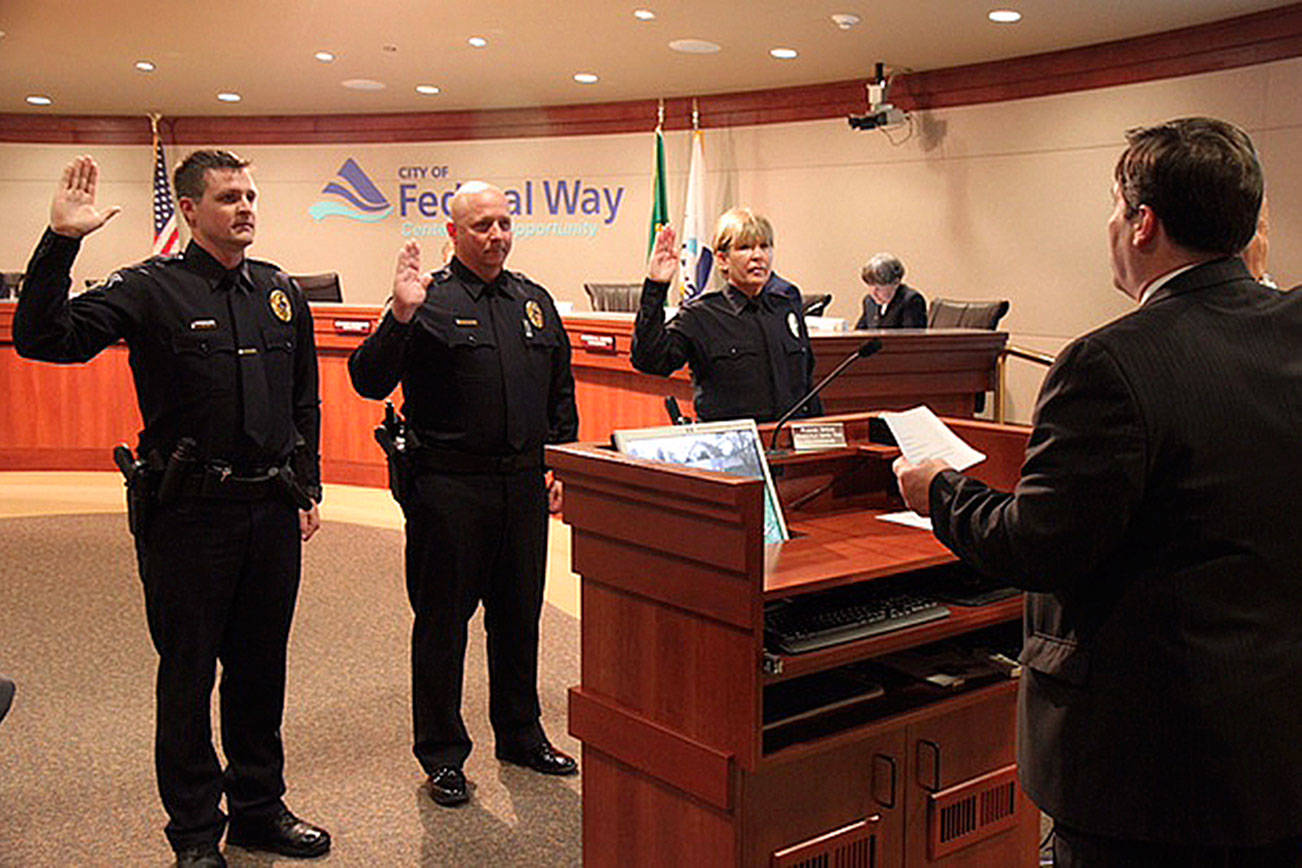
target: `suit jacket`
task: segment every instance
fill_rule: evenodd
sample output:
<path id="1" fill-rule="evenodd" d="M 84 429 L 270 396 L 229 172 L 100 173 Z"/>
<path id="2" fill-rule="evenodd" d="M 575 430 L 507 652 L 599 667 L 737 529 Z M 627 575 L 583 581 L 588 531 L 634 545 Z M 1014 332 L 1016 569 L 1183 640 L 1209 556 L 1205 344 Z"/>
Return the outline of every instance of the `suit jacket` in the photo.
<path id="1" fill-rule="evenodd" d="M 1020 480 L 1012 493 L 998 492 L 950 470 L 935 477 L 929 494 L 935 532 L 946 545 L 979 570 L 1028 589 L 1018 727 L 1019 768 L 1027 792 L 1051 817 L 1087 832 L 1130 839 L 1246 846 L 1281 840 L 1302 829 L 1302 448 L 1302 296 L 1277 293 L 1254 282 L 1238 258 L 1205 263 L 1172 279 L 1143 307 L 1073 342 L 1060 355 L 1042 387 Z"/>
<path id="2" fill-rule="evenodd" d="M 863 311 L 855 329 L 900 328 L 927 328 L 927 311 L 925 299 L 920 293 L 904 284 L 900 283 L 883 313 L 870 293 L 865 295 L 862 300 Z"/>

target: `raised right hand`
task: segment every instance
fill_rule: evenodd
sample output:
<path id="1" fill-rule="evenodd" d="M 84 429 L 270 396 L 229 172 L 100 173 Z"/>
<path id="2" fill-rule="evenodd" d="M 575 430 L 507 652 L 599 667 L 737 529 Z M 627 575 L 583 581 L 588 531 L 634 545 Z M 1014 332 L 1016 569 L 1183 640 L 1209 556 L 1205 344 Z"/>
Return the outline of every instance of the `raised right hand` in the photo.
<path id="1" fill-rule="evenodd" d="M 655 244 L 649 259 L 647 276 L 650 280 L 661 283 L 669 283 L 675 276 L 679 263 L 679 251 L 676 242 L 676 234 L 670 225 L 666 225 L 657 234 Z"/>
<path id="2" fill-rule="evenodd" d="M 426 300 L 428 287 L 432 279 L 432 274 L 420 274 L 421 255 L 419 245 L 415 240 L 408 240 L 399 251 L 392 295 L 393 301 L 391 310 L 398 321 L 404 323 L 410 322 L 416 311 Z"/>
<path id="3" fill-rule="evenodd" d="M 101 212 L 95 206 L 98 166 L 90 156 L 82 155 L 66 165 L 52 201 L 50 223 L 51 229 L 58 234 L 74 238 L 80 238 L 98 229 L 121 210 L 119 206 L 113 206 Z"/>

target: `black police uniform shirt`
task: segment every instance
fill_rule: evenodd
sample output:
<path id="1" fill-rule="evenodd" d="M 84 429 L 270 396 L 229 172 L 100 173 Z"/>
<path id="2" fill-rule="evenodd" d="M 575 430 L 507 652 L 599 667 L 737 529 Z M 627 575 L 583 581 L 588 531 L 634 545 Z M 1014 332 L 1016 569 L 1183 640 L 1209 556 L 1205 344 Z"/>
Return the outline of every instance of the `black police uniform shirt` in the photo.
<path id="1" fill-rule="evenodd" d="M 753 300 L 733 286 L 707 291 L 686 302 L 666 326 L 664 308 L 668 284 L 647 279 L 644 283 L 634 331 L 631 360 L 635 368 L 646 373 L 667 376 L 688 363 L 693 378 L 695 412 L 702 421 L 748 417 L 771 422 L 789 411 L 810 390 L 814 359 L 803 317 L 801 296 L 795 286 L 773 274 Z M 798 416 L 821 415 L 822 405 L 815 397 Z"/>
<path id="2" fill-rule="evenodd" d="M 356 349 L 348 362 L 354 387 L 364 398 L 385 399 L 401 380 L 404 400 L 403 414 L 423 445 L 477 454 L 500 456 L 540 452 L 544 443 L 566 443 L 577 439 L 578 421 L 568 339 L 549 293 L 522 275 L 504 270 L 487 284 L 455 257 L 446 268 L 434 273 L 425 301 L 407 324 L 386 313 L 375 333 Z"/>
<path id="3" fill-rule="evenodd" d="M 126 339 L 143 424 L 138 454 L 157 452 L 165 459 L 182 436 L 195 439 L 201 458 L 227 462 L 238 472 L 251 472 L 285 462 L 294 449 L 297 434 L 306 442 L 312 459 L 300 464 L 303 485 L 315 495 L 320 491 L 318 448 L 320 422 L 317 367 L 312 319 L 302 292 L 274 264 L 247 259 L 230 271 L 192 240 L 182 254 L 153 258 L 113 273 L 102 285 L 69 299 L 70 271 L 81 241 L 46 230 L 31 260 L 13 323 L 14 342 L 21 356 L 55 362 L 84 362 L 118 339 Z M 262 443 L 255 442 L 244 430 L 241 355 L 252 351 L 260 356 L 265 373 L 268 410 Z"/>

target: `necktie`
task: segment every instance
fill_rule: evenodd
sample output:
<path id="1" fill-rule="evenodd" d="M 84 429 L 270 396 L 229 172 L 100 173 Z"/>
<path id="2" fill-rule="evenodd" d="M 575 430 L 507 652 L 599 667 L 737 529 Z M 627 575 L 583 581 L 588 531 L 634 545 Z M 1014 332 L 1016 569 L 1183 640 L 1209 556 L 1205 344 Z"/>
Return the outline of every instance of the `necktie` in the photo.
<path id="1" fill-rule="evenodd" d="M 238 371 L 242 408 L 243 430 L 259 448 L 268 449 L 271 432 L 270 405 L 262 349 L 258 308 L 261 301 L 258 295 L 234 276 L 229 274 L 224 280 L 228 290 L 228 300 L 231 309 L 238 364 Z"/>

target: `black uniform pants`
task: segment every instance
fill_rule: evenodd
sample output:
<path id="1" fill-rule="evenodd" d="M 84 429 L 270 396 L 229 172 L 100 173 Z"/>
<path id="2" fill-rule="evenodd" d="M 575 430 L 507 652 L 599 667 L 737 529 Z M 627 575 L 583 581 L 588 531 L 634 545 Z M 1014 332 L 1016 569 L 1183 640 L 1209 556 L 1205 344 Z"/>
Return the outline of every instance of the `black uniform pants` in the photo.
<path id="1" fill-rule="evenodd" d="M 416 478 L 416 490 L 406 506 L 406 581 L 414 616 L 412 643 L 414 753 L 428 774 L 442 765 L 462 765 L 472 748 L 460 711 L 468 623 L 481 600 L 484 605 L 490 692 L 489 715 L 498 751 L 516 751 L 534 747 L 546 740 L 541 728 L 537 686 L 539 619 L 542 607 L 547 531 L 547 500 L 541 470 L 535 469 L 506 474 L 460 474 L 421 472 Z"/>
<path id="2" fill-rule="evenodd" d="M 224 790 L 231 815 L 250 817 L 279 810 L 284 789 L 280 730 L 284 698 L 287 640 L 300 577 L 301 553 L 297 509 L 278 499 L 244 502 L 187 498 L 170 506 L 159 506 L 137 544 L 150 634 L 158 655 L 155 755 L 159 791 L 170 820 L 165 831 L 174 849 L 221 840 L 226 818 L 219 805 Z M 211 741 L 211 699 L 217 660 L 221 660 L 220 711 L 222 746 L 228 763 L 224 773 Z"/>

